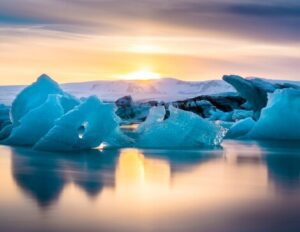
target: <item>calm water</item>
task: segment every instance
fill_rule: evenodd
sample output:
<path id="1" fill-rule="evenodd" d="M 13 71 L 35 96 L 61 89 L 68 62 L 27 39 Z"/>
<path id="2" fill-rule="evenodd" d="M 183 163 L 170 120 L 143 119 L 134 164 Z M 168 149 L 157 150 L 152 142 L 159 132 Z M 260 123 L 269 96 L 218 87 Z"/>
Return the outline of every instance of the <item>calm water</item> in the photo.
<path id="1" fill-rule="evenodd" d="M 0 147 L 0 231 L 31 231 L 108 231 L 133 232 L 154 231 L 187 232 L 191 231 L 204 232 L 224 231 L 233 232 L 255 231 L 268 232 L 273 231 L 296 232 L 300 231 L 300 144 L 292 143 L 279 144 L 273 143 L 240 143 L 227 141 L 222 148 L 211 150 L 145 150 L 129 149 L 89 152 L 78 154 L 55 154 L 36 152 L 21 148 Z"/>

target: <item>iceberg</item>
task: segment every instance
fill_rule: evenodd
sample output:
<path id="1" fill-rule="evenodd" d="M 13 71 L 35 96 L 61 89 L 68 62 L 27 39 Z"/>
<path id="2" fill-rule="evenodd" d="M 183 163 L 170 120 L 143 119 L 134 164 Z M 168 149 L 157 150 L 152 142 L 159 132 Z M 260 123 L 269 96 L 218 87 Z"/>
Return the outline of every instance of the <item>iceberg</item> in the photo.
<path id="1" fill-rule="evenodd" d="M 215 124 L 222 127 L 228 131 L 234 124 L 234 122 L 231 122 L 218 120 L 214 122 L 216 123 Z"/>
<path id="2" fill-rule="evenodd" d="M 216 121 L 220 120 L 221 121 L 225 121 L 229 122 L 232 121 L 233 111 L 228 112 L 224 112 L 220 110 L 216 109 L 218 110 L 212 111 L 211 110 L 211 115 L 209 119 L 212 121 Z"/>
<path id="3" fill-rule="evenodd" d="M 163 106 L 156 106 L 151 108 L 148 115 L 146 119 L 143 123 L 141 123 L 137 129 L 138 134 L 139 133 L 142 133 L 156 123 L 161 122 L 163 121 L 166 113 L 165 107 Z"/>
<path id="4" fill-rule="evenodd" d="M 215 146 L 220 144 L 226 132 L 222 127 L 218 126 L 213 123 L 202 118 L 194 113 L 186 111 L 170 106 L 169 109 L 170 115 L 166 120 L 161 120 L 162 112 L 162 108 L 156 108 L 150 115 L 150 119 L 140 126 L 139 133 L 137 139 L 137 147 L 165 148 L 170 147 L 186 147 L 209 146 Z"/>
<path id="5" fill-rule="evenodd" d="M 234 110 L 232 116 L 232 121 L 237 121 L 247 118 L 251 117 L 252 119 L 253 115 L 253 111 L 241 110 Z"/>
<path id="6" fill-rule="evenodd" d="M 32 84 L 21 91 L 17 96 L 13 102 L 11 108 L 11 120 L 14 125 L 17 125 L 22 117 L 26 115 L 27 113 L 43 104 L 47 99 L 50 94 L 57 94 L 61 96 L 60 100 L 64 110 L 66 112 L 72 109 L 72 108 L 80 103 L 80 101 L 74 97 L 64 92 L 60 87 L 58 83 L 57 83 L 44 73 L 37 80 L 37 81 Z"/>
<path id="7" fill-rule="evenodd" d="M 10 111 L 9 107 L 5 105 L 1 104 L 0 105 L 0 130 L 6 126 L 6 125 L 10 123 L 9 111 Z"/>
<path id="8" fill-rule="evenodd" d="M 70 111 L 65 114 L 55 122 L 55 125 L 49 130 L 47 134 L 43 137 L 35 144 L 34 149 L 48 151 L 70 151 L 90 149 L 97 147 L 115 131 L 118 125 L 118 119 L 114 111 L 114 105 L 101 102 L 96 96 L 91 96 L 82 103 Z"/>
<path id="9" fill-rule="evenodd" d="M 18 125 L 13 127 L 10 134 L 8 138 L 2 141 L 3 144 L 17 145 L 28 146 L 32 146 L 51 129 L 54 125 L 55 120 L 62 116 L 64 112 L 63 108 L 60 103 L 60 95 L 49 95 L 45 103 L 34 109 L 30 111 L 22 117 L 19 121 Z"/>
<path id="10" fill-rule="evenodd" d="M 277 89 L 274 93 L 269 95 L 269 100 L 267 106 L 261 111 L 261 116 L 252 129 L 245 137 L 249 139 L 262 139 L 285 140 L 300 140 L 300 122 L 299 118 L 300 112 L 300 91 L 296 89 Z"/>
<path id="11" fill-rule="evenodd" d="M 11 124 L 7 124 L 7 125 L 3 127 L 0 131 L 0 140 L 1 141 L 0 145 L 2 142 L 1 140 L 3 140 L 7 138 L 10 134 L 13 128 L 13 125 Z"/>
<path id="12" fill-rule="evenodd" d="M 231 126 L 225 137 L 227 139 L 242 139 L 242 137 L 246 135 L 254 126 L 255 125 L 255 121 L 250 117 L 249 117 L 235 123 L 235 124 Z"/>
<path id="13" fill-rule="evenodd" d="M 261 80 L 258 79 L 255 81 L 248 80 L 236 75 L 225 75 L 224 77 L 223 75 L 223 80 L 230 84 L 237 90 L 241 97 L 242 97 L 247 100 L 246 104 L 244 106 L 249 109 L 254 111 L 254 116 L 256 120 L 260 117 L 260 113 L 261 109 L 265 107 L 267 103 L 268 99 L 267 98 L 267 93 L 270 92 L 274 91 L 274 90 L 273 86 L 269 83 L 265 83 Z"/>

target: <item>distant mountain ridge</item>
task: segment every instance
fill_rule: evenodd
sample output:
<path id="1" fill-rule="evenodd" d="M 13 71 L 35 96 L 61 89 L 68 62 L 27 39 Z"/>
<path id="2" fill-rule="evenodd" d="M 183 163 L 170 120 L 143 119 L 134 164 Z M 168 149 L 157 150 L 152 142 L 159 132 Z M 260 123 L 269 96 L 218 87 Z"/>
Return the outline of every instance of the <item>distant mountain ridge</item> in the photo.
<path id="1" fill-rule="evenodd" d="M 71 83 L 62 85 L 63 88 L 77 96 L 84 96 L 88 92 L 99 96 L 101 99 L 111 101 L 126 95 L 131 95 L 135 101 L 151 100 L 172 101 L 197 96 L 201 94 L 204 95 L 225 92 L 234 92 L 235 90 L 228 84 L 222 80 L 199 81 L 195 82 L 178 80 L 174 78 L 161 78 L 163 79 L 147 80 L 131 80 L 109 81 L 97 81 L 81 83 Z"/>
<path id="2" fill-rule="evenodd" d="M 149 100 L 168 101 L 182 100 L 195 97 L 201 95 L 207 95 L 218 94 L 228 92 L 235 92 L 234 88 L 223 80 L 193 81 L 185 81 L 172 78 L 161 78 L 163 79 L 143 80 L 116 80 L 110 81 L 104 80 L 75 83 L 71 83 L 61 84 L 62 88 L 66 91 L 78 97 L 85 97 L 91 95 L 96 95 L 101 99 L 107 101 L 114 101 L 119 98 L 127 95 L 131 95 L 134 101 L 145 101 Z M 18 92 L 22 90 L 25 86 L 0 86 L 0 103 L 10 104 Z M 279 81 L 263 79 L 262 80 L 273 83 L 277 83 L 286 82 L 300 85 L 300 82 L 294 81 Z"/>

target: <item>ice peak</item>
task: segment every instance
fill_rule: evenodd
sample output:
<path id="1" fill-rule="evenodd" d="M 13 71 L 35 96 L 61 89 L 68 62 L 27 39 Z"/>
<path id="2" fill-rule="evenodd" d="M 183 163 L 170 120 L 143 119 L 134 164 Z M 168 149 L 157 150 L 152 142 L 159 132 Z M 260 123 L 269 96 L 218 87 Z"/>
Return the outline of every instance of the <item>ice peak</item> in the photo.
<path id="1" fill-rule="evenodd" d="M 54 81 L 51 77 L 46 74 L 42 73 L 44 74 L 42 74 L 38 77 L 36 82 L 40 82 L 38 83 L 42 82 L 46 83 L 46 82 L 54 84 L 54 83 L 56 84 L 58 83 Z"/>

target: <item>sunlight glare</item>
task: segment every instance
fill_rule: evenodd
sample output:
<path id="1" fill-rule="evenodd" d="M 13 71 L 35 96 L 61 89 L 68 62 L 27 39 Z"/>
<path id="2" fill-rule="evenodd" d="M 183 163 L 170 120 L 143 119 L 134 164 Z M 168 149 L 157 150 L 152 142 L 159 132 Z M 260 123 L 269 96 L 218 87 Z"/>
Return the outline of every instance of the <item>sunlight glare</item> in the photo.
<path id="1" fill-rule="evenodd" d="M 141 70 L 134 72 L 126 74 L 121 75 L 117 76 L 121 79 L 126 80 L 142 80 L 159 79 L 161 77 L 159 73 L 154 72 L 148 69 L 141 69 Z"/>

